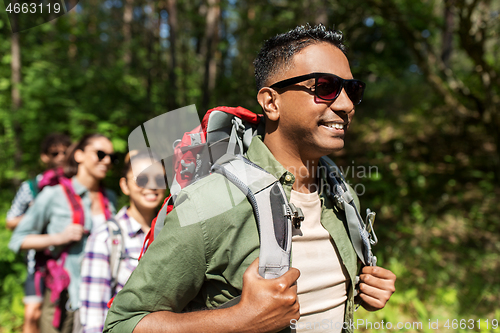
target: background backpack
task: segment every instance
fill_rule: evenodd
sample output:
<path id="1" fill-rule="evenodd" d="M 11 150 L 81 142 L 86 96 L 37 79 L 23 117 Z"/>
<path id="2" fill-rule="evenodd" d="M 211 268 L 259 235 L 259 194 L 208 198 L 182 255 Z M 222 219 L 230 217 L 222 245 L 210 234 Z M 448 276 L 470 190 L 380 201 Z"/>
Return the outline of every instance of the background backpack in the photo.
<path id="1" fill-rule="evenodd" d="M 123 238 L 122 230 L 118 222 L 113 218 L 109 218 L 106 222 L 109 234 L 109 241 L 110 255 L 109 260 L 111 276 L 110 286 L 111 288 L 111 295 L 114 296 L 118 282 L 117 281 L 120 266 L 121 262 L 126 256 L 124 237 Z"/>

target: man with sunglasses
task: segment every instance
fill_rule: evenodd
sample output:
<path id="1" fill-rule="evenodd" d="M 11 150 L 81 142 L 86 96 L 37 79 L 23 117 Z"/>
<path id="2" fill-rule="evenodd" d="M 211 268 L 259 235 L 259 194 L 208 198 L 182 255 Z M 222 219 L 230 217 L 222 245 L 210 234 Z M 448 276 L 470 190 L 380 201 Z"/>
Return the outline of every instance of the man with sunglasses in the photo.
<path id="1" fill-rule="evenodd" d="M 35 257 L 36 251 L 30 250 L 27 255 L 28 275 L 25 285 L 25 295 L 24 299 L 25 307 L 25 313 L 23 333 L 35 333 L 39 331 L 38 327 L 38 323 L 41 313 L 42 298 L 36 295 L 34 275 Z M 23 182 L 18 191 L 7 214 L 6 224 L 7 228 L 14 230 L 17 226 L 33 201 L 38 192 L 38 183 L 42 178 L 43 174 L 39 174 L 34 178 Z M 53 133 L 46 136 L 42 142 L 41 147 L 40 159 L 44 164 L 48 170 L 54 168 L 62 166 L 67 148 L 71 145 L 71 139 L 66 135 L 58 133 Z"/>
<path id="2" fill-rule="evenodd" d="M 221 179 L 212 175 L 185 189 L 186 195 L 177 197 L 181 202 L 165 219 L 165 229 L 152 244 L 126 286 L 116 298 L 108 314 L 105 332 L 274 332 L 290 328 L 298 331 L 331 332 L 352 332 L 357 265 L 357 257 L 344 224 L 345 214 L 336 209 L 326 184 L 325 177 L 317 168 L 320 158 L 343 148 L 345 132 L 351 124 L 355 106 L 361 102 L 365 84 L 352 78 L 340 32 L 327 30 L 322 24 L 314 27 L 302 26 L 272 38 L 266 42 L 254 63 L 258 92 L 257 98 L 265 117 L 265 137 L 254 137 L 245 157 L 278 178 L 291 202 L 302 209 L 305 217 L 299 230 L 294 230 L 292 240 L 292 268 L 278 279 L 263 279 L 258 273 L 259 242 L 252 209 L 249 203 L 243 202 L 224 212 L 217 212 L 197 223 L 182 227 L 182 214 L 196 212 L 191 217 L 213 210 L 223 195 Z M 371 311 L 383 308 L 394 291 L 395 275 L 380 267 L 363 267 L 360 276 L 358 304 Z M 240 303 L 227 308 L 217 307 L 241 293 Z M 205 307 L 215 310 L 189 312 Z"/>

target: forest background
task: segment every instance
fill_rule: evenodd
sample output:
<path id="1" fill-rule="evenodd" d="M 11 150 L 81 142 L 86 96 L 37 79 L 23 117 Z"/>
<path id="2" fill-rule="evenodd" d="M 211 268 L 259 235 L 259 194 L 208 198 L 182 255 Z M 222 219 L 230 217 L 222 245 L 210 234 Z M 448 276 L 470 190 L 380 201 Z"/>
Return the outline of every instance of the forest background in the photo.
<path id="1" fill-rule="evenodd" d="M 217 105 L 242 106 L 258 112 L 252 62 L 264 40 L 301 24 L 319 22 L 343 31 L 346 38 L 353 75 L 367 83 L 365 98 L 357 108 L 345 149 L 333 157 L 360 195 L 362 204 L 377 212 L 376 229 L 380 242 L 375 249 L 380 264 L 398 274 L 397 290 L 384 310 L 374 313 L 359 310 L 355 316 L 374 322 L 422 322 L 421 330 L 415 327 L 402 331 L 492 331 L 492 319 L 500 320 L 500 226 L 498 203 L 500 188 L 500 0 L 318 0 L 302 1 L 280 0 L 259 1 L 213 0 L 83 0 L 77 4 L 75 9 L 55 20 L 13 35 L 4 5 L 0 1 L 0 333 L 20 332 L 23 316 L 22 296 L 26 269 L 21 256 L 8 251 L 7 245 L 11 232 L 5 229 L 5 215 L 21 181 L 40 173 L 39 143 L 46 134 L 54 131 L 65 132 L 76 140 L 86 133 L 98 131 L 111 137 L 116 151 L 123 156 L 127 150 L 127 137 L 132 130 L 153 117 L 186 105 L 196 104 L 199 114 Z M 118 167 L 106 180 L 106 184 L 118 192 Z M 428 320 L 439 320 L 439 330 L 428 328 Z M 457 330 L 452 327 L 452 319 L 457 319 Z M 459 325 L 461 319 L 467 320 L 467 327 Z M 442 327 L 448 318 L 450 327 Z"/>

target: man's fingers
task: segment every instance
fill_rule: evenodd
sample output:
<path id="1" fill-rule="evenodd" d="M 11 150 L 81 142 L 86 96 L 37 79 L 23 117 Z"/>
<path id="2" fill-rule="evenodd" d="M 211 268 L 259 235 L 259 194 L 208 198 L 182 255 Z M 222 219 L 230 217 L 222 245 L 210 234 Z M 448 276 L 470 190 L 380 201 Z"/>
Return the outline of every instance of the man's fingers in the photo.
<path id="1" fill-rule="evenodd" d="M 363 308 L 364 308 L 369 311 L 375 311 L 381 309 L 385 306 L 386 302 L 383 302 L 371 296 L 365 294 L 361 294 L 356 297 L 362 298 L 361 299 Z"/>
<path id="2" fill-rule="evenodd" d="M 248 267 L 247 269 L 253 271 L 257 271 L 258 273 L 259 258 L 258 256 Z"/>
<path id="3" fill-rule="evenodd" d="M 287 272 L 280 277 L 278 278 L 283 280 L 287 287 L 288 288 L 292 286 L 300 276 L 300 271 L 297 269 L 293 267 L 291 267 Z"/>
<path id="4" fill-rule="evenodd" d="M 298 269 L 291 267 L 287 272 L 277 279 L 280 279 L 279 284 L 283 284 L 283 288 L 290 288 L 300 276 L 300 272 Z M 263 279 L 260 275 L 258 271 L 259 267 L 259 258 L 256 258 L 249 266 L 245 271 L 245 275 L 247 275 L 247 278 L 253 277 L 254 278 L 261 278 Z"/>
<path id="5" fill-rule="evenodd" d="M 392 294 L 392 292 L 385 289 L 381 289 L 364 283 L 360 283 L 359 288 L 360 286 L 360 293 L 362 294 L 369 295 L 375 298 L 380 299 L 388 299 Z"/>
<path id="6" fill-rule="evenodd" d="M 379 278 L 373 275 L 369 274 L 361 274 L 360 277 L 360 282 L 367 285 L 393 293 L 395 292 L 395 283 L 394 285 L 395 280 Z"/>
<path id="7" fill-rule="evenodd" d="M 362 269 L 361 273 L 365 274 L 369 274 L 377 277 L 382 279 L 391 280 L 396 280 L 396 275 L 389 270 L 383 268 L 378 266 L 366 266 Z"/>

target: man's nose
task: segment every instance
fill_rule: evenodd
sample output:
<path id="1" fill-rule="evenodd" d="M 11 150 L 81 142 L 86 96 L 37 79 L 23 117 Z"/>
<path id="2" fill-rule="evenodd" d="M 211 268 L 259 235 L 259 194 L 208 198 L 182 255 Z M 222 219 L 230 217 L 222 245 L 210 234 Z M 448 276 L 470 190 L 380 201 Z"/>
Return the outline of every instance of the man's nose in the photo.
<path id="1" fill-rule="evenodd" d="M 347 94 L 344 88 L 342 88 L 342 90 L 340 94 L 337 98 L 332 104 L 331 102 L 330 108 L 334 111 L 343 111 L 347 113 L 351 113 L 354 109 L 354 105 L 353 103 Z"/>

